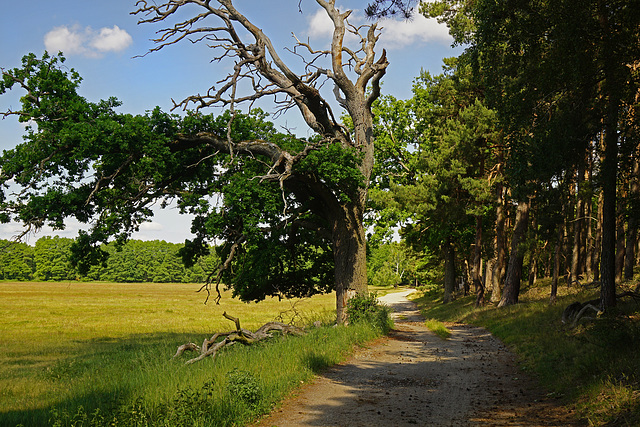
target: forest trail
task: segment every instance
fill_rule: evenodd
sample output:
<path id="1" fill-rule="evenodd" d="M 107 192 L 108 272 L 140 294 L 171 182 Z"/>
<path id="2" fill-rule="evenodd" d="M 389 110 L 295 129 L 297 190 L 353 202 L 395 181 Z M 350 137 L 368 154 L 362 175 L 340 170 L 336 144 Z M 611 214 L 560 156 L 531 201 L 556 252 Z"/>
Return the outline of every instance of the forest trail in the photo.
<path id="1" fill-rule="evenodd" d="M 445 341 L 427 329 L 415 305 L 405 297 L 411 290 L 387 295 L 379 299 L 394 310 L 395 328 L 390 335 L 356 351 L 352 358 L 344 363 L 331 368 L 294 392 L 293 396 L 270 415 L 260 420 L 255 426 L 368 426 L 459 426 L 476 425 L 499 426 L 560 426 L 583 425 L 576 421 L 571 411 L 549 398 L 516 366 L 514 355 L 498 340 L 482 328 L 461 324 L 447 324 L 452 336 Z"/>

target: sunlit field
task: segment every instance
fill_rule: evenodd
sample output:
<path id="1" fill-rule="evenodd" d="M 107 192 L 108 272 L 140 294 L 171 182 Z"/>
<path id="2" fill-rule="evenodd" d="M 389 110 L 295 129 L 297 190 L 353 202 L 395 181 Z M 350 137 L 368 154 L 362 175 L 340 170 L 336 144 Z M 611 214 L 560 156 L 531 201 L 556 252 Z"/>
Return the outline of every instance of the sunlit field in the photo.
<path id="1" fill-rule="evenodd" d="M 147 393 L 161 395 L 164 391 L 153 391 L 152 382 L 158 371 L 176 370 L 156 386 L 158 389 L 175 388 L 191 374 L 182 364 L 171 359 L 178 345 L 191 341 L 199 343 L 214 332 L 232 330 L 236 326 L 222 316 L 225 311 L 241 320 L 242 327 L 252 329 L 272 320 L 310 324 L 317 319 L 327 323 L 335 317 L 335 295 L 331 294 L 298 301 L 272 298 L 259 303 L 242 303 L 225 292 L 219 306 L 211 298 L 205 306 L 206 294 L 196 292 L 200 285 L 192 284 L 40 283 L 0 283 L 0 425 L 15 425 L 15 421 L 33 421 L 35 425 L 48 419 L 52 407 L 79 398 L 88 406 L 111 395 L 115 400 L 130 395 L 138 380 Z"/>

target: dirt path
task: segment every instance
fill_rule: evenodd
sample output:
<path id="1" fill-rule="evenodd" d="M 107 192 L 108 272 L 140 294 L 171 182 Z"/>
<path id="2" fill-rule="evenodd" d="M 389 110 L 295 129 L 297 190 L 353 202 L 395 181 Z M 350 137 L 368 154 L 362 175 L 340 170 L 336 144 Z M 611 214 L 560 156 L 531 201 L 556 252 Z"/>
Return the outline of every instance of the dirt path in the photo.
<path id="1" fill-rule="evenodd" d="M 478 425 L 505 426 L 559 426 L 578 425 L 568 410 L 547 399 L 515 365 L 513 356 L 504 345 L 481 328 L 460 324 L 447 325 L 453 335 L 444 341 L 428 330 L 414 304 L 406 300 L 407 291 L 379 298 L 393 308 L 396 328 L 390 335 L 357 352 L 350 360 L 329 370 L 301 389 L 273 413 L 256 424 L 260 426 L 407 426 L 411 425 L 432 426 L 455 426 Z"/>

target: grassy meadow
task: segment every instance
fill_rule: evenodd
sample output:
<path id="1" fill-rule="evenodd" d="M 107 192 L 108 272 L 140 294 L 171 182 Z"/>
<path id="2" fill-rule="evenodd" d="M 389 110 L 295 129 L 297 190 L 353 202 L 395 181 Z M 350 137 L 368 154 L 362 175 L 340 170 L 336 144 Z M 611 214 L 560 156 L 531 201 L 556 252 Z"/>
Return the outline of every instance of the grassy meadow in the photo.
<path id="1" fill-rule="evenodd" d="M 590 426 L 640 426 L 640 303 L 628 298 L 620 300 L 616 310 L 597 320 L 583 320 L 573 329 L 561 323 L 562 312 L 566 306 L 575 301 L 584 302 L 598 297 L 598 290 L 593 288 L 563 286 L 558 288 L 559 297 L 555 304 L 549 304 L 550 280 L 540 280 L 536 286 L 522 290 L 519 304 L 501 309 L 489 303 L 479 308 L 474 307 L 475 296 L 460 297 L 450 304 L 443 304 L 441 292 L 425 292 L 416 296 L 416 300 L 426 318 L 435 322 L 463 322 L 485 327 L 517 354 L 521 368 L 536 377 L 552 397 L 556 397 L 575 411 Z M 632 288 L 627 285 L 617 292 Z"/>
<path id="2" fill-rule="evenodd" d="M 364 327 L 353 329 L 324 327 L 310 330 L 306 336 L 274 340 L 268 345 L 259 344 L 260 351 L 237 345 L 221 352 L 218 357 L 187 366 L 180 360 L 171 360 L 177 346 L 189 342 L 200 343 L 215 332 L 232 330 L 235 326 L 221 315 L 225 311 L 241 320 L 242 327 L 252 330 L 273 319 L 307 326 L 318 320 L 330 325 L 335 319 L 335 295 L 330 294 L 297 301 L 269 299 L 259 303 L 243 303 L 224 294 L 220 305 L 204 302 L 206 295 L 196 292 L 198 285 L 168 284 L 57 283 L 0 283 L 0 426 L 84 425 L 112 425 L 114 421 L 121 425 L 237 425 L 267 411 L 296 385 L 308 379 L 318 370 L 343 359 L 354 346 L 375 338 L 377 331 Z"/>

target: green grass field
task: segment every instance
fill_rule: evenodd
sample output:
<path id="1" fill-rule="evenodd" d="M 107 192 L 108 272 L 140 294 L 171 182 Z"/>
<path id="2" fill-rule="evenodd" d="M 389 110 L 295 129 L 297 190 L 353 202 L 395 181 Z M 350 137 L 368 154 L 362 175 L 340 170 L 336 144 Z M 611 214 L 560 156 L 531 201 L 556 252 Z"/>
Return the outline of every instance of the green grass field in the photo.
<path id="1" fill-rule="evenodd" d="M 234 330 L 234 324 L 221 316 L 224 311 L 240 319 L 244 328 L 253 329 L 274 319 L 308 325 L 317 319 L 330 324 L 335 318 L 335 296 L 331 294 L 298 301 L 269 299 L 258 304 L 240 302 L 225 293 L 220 305 L 204 304 L 205 294 L 195 292 L 199 285 L 167 284 L 58 283 L 19 283 L 0 283 L 0 425 L 102 425 L 78 420 L 111 416 L 119 410 L 121 420 L 139 412 L 148 420 L 157 415 L 167 425 L 178 419 L 176 407 L 203 406 L 202 401 L 213 394 L 224 396 L 207 404 L 225 416 L 214 424 L 189 421 L 190 425 L 229 425 L 266 411 L 296 384 L 309 378 L 316 370 L 341 360 L 353 347 L 375 337 L 375 332 L 355 329 L 348 333 L 342 328 L 319 328 L 300 338 L 275 340 L 275 345 L 264 346 L 259 352 L 238 345 L 222 352 L 219 357 L 188 366 L 172 358 L 178 345 L 191 341 L 199 344 L 214 332 Z M 260 405 L 244 414 L 232 414 L 237 406 L 229 401 L 228 376 L 235 369 L 248 372 L 249 377 L 255 377 L 263 394 Z M 148 423 L 128 420 L 121 425 L 158 425 L 155 421 Z"/>

